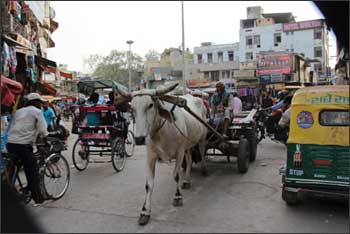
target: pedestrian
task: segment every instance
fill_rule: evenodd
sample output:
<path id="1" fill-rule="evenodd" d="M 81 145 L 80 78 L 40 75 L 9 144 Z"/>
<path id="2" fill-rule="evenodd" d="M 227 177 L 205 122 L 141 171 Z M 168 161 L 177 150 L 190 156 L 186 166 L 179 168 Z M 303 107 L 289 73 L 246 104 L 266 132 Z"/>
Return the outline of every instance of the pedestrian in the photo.
<path id="1" fill-rule="evenodd" d="M 233 114 L 235 114 L 242 111 L 242 102 L 240 98 L 238 96 L 237 92 L 233 92 L 233 105 L 232 110 L 233 108 Z"/>
<path id="2" fill-rule="evenodd" d="M 50 133 L 50 131 L 54 131 L 55 128 L 56 130 L 56 124 L 55 119 L 56 117 L 54 111 L 49 106 L 48 100 L 43 103 L 43 110 L 42 110 L 45 120 L 47 124 L 47 129 Z"/>

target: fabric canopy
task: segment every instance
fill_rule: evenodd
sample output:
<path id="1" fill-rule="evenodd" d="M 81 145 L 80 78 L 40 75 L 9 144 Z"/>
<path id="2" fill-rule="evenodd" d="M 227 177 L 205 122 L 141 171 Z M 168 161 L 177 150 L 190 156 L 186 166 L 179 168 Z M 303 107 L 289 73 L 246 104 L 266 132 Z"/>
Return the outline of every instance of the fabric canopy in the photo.
<path id="1" fill-rule="evenodd" d="M 6 86 L 9 90 L 9 91 L 16 95 L 21 93 L 23 91 L 23 87 L 21 83 L 18 82 L 11 79 L 4 77 L 6 76 L 1 76 L 1 90 L 3 90 Z"/>
<path id="2" fill-rule="evenodd" d="M 86 95 L 91 95 L 95 90 L 100 89 L 106 89 L 111 88 L 114 90 L 120 89 L 127 92 L 128 91 L 127 87 L 126 87 L 118 82 L 117 82 L 113 80 L 95 80 L 91 81 L 82 81 L 78 82 L 77 87 L 78 85 L 78 92 L 82 93 Z"/>

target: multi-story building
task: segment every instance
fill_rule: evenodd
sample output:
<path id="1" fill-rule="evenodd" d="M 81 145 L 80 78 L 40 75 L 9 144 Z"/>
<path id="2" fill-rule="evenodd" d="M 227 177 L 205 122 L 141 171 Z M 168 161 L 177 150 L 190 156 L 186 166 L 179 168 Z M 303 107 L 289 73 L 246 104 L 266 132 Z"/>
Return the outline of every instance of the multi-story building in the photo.
<path id="1" fill-rule="evenodd" d="M 311 71 L 317 72 L 326 73 L 328 65 L 328 34 L 327 27 L 324 20 L 320 19 L 300 22 L 296 22 L 292 13 L 280 13 L 264 14 L 262 6 L 247 7 L 247 19 L 240 20 L 240 32 L 239 55 L 239 60 L 242 62 L 254 60 L 256 59 L 256 54 L 260 52 L 266 52 L 270 51 L 281 52 L 281 51 L 301 54 L 306 60 L 314 60 L 311 64 Z"/>
<path id="2" fill-rule="evenodd" d="M 210 82 L 216 82 L 220 80 L 226 81 L 226 83 L 230 83 L 234 75 L 234 70 L 239 70 L 239 43 L 225 44 L 217 44 L 211 43 L 205 42 L 207 43 L 202 43 L 200 47 L 194 47 L 194 65 L 193 67 L 196 73 L 192 74 L 192 78 L 201 80 L 204 79 Z"/>
<path id="3" fill-rule="evenodd" d="M 56 70 L 57 66 L 55 62 L 47 59 L 46 49 L 56 46 L 51 38 L 51 34 L 58 28 L 58 23 L 53 20 L 55 16 L 55 11 L 50 6 L 50 1 L 0 1 L 0 15 L 1 23 L 0 32 L 2 40 L 1 44 L 1 48 L 12 50 L 16 56 L 15 59 L 10 61 L 17 61 L 11 64 L 6 61 L 2 61 L 1 68 L 5 75 L 22 83 L 26 93 L 38 90 L 43 93 L 47 92 L 56 95 L 56 90 L 43 82 L 43 71 L 48 70 Z M 7 72 L 7 67 L 10 67 L 10 72 Z"/>

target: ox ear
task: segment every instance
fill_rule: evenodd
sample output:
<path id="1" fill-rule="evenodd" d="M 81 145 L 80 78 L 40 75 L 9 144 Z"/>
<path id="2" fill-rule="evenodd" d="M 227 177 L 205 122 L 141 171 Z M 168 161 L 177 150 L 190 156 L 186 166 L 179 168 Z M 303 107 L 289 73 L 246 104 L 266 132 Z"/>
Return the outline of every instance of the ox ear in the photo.
<path id="1" fill-rule="evenodd" d="M 171 113 L 167 110 L 164 109 L 160 107 L 158 108 L 160 116 L 165 119 L 171 123 L 173 122 L 173 119 Z"/>
<path id="2" fill-rule="evenodd" d="M 159 101 L 159 99 L 156 99 L 155 101 L 156 107 L 158 110 L 160 116 L 165 119 L 171 123 L 175 120 L 174 119 L 172 115 L 169 110 L 164 109 Z"/>

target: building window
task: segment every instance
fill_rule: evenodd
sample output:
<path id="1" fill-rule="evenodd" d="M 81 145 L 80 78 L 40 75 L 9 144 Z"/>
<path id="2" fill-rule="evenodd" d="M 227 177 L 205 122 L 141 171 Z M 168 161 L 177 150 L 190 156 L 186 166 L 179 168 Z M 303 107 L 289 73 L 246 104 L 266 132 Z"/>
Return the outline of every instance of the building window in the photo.
<path id="1" fill-rule="evenodd" d="M 278 43 L 281 43 L 281 33 L 275 33 L 274 36 L 274 42 L 275 46 L 278 46 Z"/>
<path id="2" fill-rule="evenodd" d="M 253 53 L 251 52 L 247 52 L 245 58 L 246 56 L 246 60 L 253 60 Z"/>
<path id="3" fill-rule="evenodd" d="M 289 32 L 286 32 L 286 35 L 289 35 Z"/>
<path id="4" fill-rule="evenodd" d="M 254 35 L 254 44 L 256 45 L 260 45 L 260 35 Z"/>
<path id="5" fill-rule="evenodd" d="M 253 37 L 251 36 L 246 36 L 246 46 L 248 47 L 252 47 L 253 43 Z"/>
<path id="6" fill-rule="evenodd" d="M 314 29 L 314 39 L 322 39 L 322 29 L 321 28 L 318 28 Z"/>
<path id="7" fill-rule="evenodd" d="M 218 52 L 218 62 L 221 63 L 223 62 L 223 52 Z"/>
<path id="8" fill-rule="evenodd" d="M 289 50 L 292 52 L 294 52 L 294 49 L 292 48 Z"/>
<path id="9" fill-rule="evenodd" d="M 233 61 L 234 59 L 234 52 L 232 51 L 228 51 L 228 57 L 229 61 Z"/>
<path id="10" fill-rule="evenodd" d="M 202 54 L 198 54 L 197 56 L 198 64 L 201 64 L 202 62 Z"/>
<path id="11" fill-rule="evenodd" d="M 209 72 L 204 72 L 204 79 L 209 79 Z"/>
<path id="12" fill-rule="evenodd" d="M 295 32 L 291 31 L 291 35 L 294 35 L 294 33 Z"/>
<path id="13" fill-rule="evenodd" d="M 213 62 L 213 58 L 212 53 L 209 53 L 207 54 L 208 58 L 208 63 L 212 63 Z"/>
<path id="14" fill-rule="evenodd" d="M 322 57 L 322 47 L 314 47 L 314 57 Z"/>

